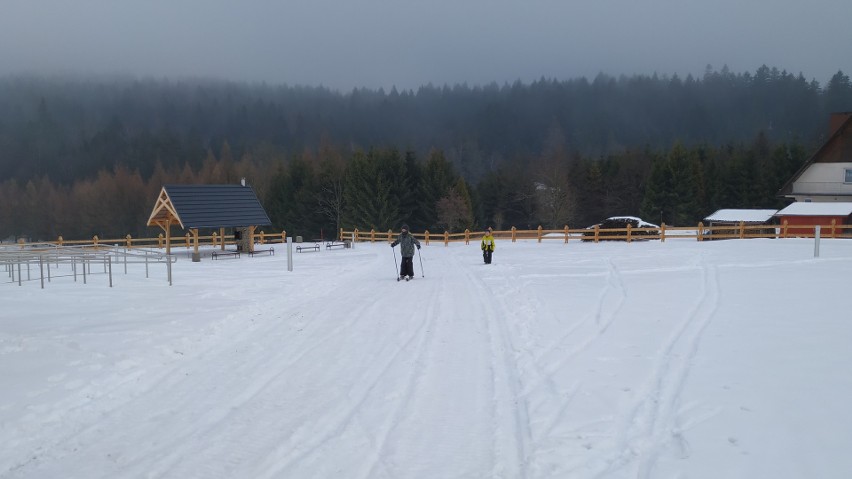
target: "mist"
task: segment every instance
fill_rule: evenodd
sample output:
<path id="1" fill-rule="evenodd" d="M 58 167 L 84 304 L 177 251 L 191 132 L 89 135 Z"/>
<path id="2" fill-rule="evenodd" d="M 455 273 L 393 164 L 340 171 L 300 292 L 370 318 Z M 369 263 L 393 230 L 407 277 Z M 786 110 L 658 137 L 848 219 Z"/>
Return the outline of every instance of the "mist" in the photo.
<path id="1" fill-rule="evenodd" d="M 322 86 L 345 91 L 356 87 L 413 89 L 425 85 L 527 82 L 540 78 L 563 79 L 625 74 L 702 75 L 708 65 L 718 69 L 726 65 L 733 71 L 754 70 L 765 63 L 825 83 L 837 70 L 852 71 L 852 30 L 848 26 L 852 5 L 848 0 L 749 2 L 726 0 L 707 2 L 674 0 L 571 2 L 551 0 L 516 1 L 496 0 L 408 2 L 391 0 L 286 2 L 263 1 L 229 2 L 218 0 L 127 2 L 84 0 L 76 2 L 14 0 L 5 2 L 0 22 L 0 74 L 110 74 L 173 78 L 200 77 L 277 84 Z"/>

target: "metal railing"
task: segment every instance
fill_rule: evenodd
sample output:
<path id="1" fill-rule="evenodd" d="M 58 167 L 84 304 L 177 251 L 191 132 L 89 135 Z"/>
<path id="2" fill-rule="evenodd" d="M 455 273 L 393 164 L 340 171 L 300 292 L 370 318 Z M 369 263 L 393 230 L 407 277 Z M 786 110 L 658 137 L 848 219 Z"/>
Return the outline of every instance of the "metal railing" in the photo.
<path id="1" fill-rule="evenodd" d="M 128 274 L 128 265 L 144 265 L 146 279 L 150 274 L 150 266 L 164 264 L 169 285 L 173 285 L 172 264 L 177 260 L 176 256 L 156 251 L 130 248 L 108 245 L 80 244 L 69 246 L 57 246 L 51 243 L 30 243 L 25 245 L 19 244 L 0 247 L 0 268 L 5 272 L 7 279 L 4 283 L 23 285 L 24 282 L 39 281 L 42 289 L 54 280 L 61 278 L 73 278 L 74 283 L 80 280 L 86 285 L 90 276 L 102 274 L 109 277 L 109 286 L 113 288 L 113 271 L 115 267 L 123 268 L 124 274 Z"/>

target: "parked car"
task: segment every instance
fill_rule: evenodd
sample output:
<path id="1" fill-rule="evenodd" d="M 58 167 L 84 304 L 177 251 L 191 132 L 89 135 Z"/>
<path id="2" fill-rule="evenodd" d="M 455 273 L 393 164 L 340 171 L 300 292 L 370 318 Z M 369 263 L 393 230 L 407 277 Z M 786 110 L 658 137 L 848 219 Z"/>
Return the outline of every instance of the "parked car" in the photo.
<path id="1" fill-rule="evenodd" d="M 595 225 L 591 225 L 585 229 L 589 231 L 583 233 L 583 241 L 593 241 L 595 235 L 594 230 L 596 225 L 600 230 L 613 229 L 623 229 L 630 225 L 633 230 L 631 233 L 631 240 L 644 240 L 646 236 L 660 236 L 659 226 L 645 221 L 638 217 L 626 216 L 617 216 L 608 218 Z M 599 241 L 626 241 L 627 237 L 626 231 L 609 232 L 599 232 Z M 638 232 L 636 228 L 641 228 Z"/>

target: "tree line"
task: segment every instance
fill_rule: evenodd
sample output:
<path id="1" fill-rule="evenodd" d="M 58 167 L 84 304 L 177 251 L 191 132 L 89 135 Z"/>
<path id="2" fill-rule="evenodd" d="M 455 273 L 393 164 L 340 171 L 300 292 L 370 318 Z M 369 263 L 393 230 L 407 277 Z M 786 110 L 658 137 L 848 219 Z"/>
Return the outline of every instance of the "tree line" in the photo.
<path id="1" fill-rule="evenodd" d="M 540 225 L 545 228 L 586 227 L 614 215 L 634 215 L 655 223 L 692 226 L 718 208 L 781 208 L 785 201 L 775 195 L 780 187 L 806 161 L 809 151 L 798 143 L 771 144 L 763 133 L 750 142 L 688 147 L 678 142 L 670 149 L 658 150 L 642 147 L 600 157 L 575 154 L 556 146 L 524 164 L 508 163 L 489 171 L 477 183 L 468 182 L 441 150 L 431 150 L 426 157 L 394 148 L 379 148 L 348 153 L 328 145 L 305 151 L 277 164 L 264 166 L 245 156 L 236 162 L 226 141 L 216 153 L 209 150 L 200 168 L 156 165 L 150 178 L 120 165 L 64 187 L 46 176 L 22 183 L 10 179 L 0 184 L 0 237 L 17 236 L 48 240 L 61 236 L 67 239 L 89 238 L 96 233 L 100 238 L 155 236 L 160 230 L 144 226 L 163 184 L 237 184 L 243 178 L 255 189 L 273 223 L 263 230 L 313 237 L 335 237 L 339 228 L 386 231 L 407 222 L 414 231 L 453 232 L 487 227 L 534 229 Z"/>
<path id="2" fill-rule="evenodd" d="M 611 215 L 634 214 L 653 222 L 691 223 L 719 207 L 779 206 L 776 190 L 826 137 L 829 112 L 852 110 L 852 82 L 841 70 L 825 84 L 764 65 L 751 74 L 708 68 L 702 77 L 634 76 L 541 80 L 529 84 L 425 86 L 413 91 L 355 89 L 345 93 L 322 88 L 196 80 L 82 79 L 11 76 L 0 79 L 0 237 L 23 235 L 34 238 L 77 237 L 150 234 L 144 225 L 155 197 L 163 183 L 235 183 L 243 176 L 257 189 L 277 228 L 316 234 L 343 226 L 391 228 L 404 217 L 416 229 L 460 230 L 467 226 L 586 226 Z"/>
<path id="3" fill-rule="evenodd" d="M 346 151 L 393 146 L 425 156 L 433 149 L 442 150 L 447 158 L 468 181 L 476 181 L 501 164 L 526 161 L 559 142 L 583 156 L 602 156 L 637 147 L 668 148 L 678 141 L 688 146 L 749 141 L 762 131 L 771 143 L 797 141 L 812 146 L 824 138 L 829 113 L 852 110 L 852 81 L 840 70 L 824 85 L 803 75 L 763 66 L 752 73 L 708 68 L 702 77 L 643 75 L 556 80 L 543 78 L 531 83 L 425 86 L 411 91 L 356 89 L 346 93 L 323 88 L 197 80 L 180 81 L 128 78 L 78 78 L 14 76 L 0 77 L 0 178 L 24 181 L 48 175 L 52 181 L 66 185 L 120 165 L 150 178 L 158 161 L 166 167 L 187 163 L 198 171 L 208 151 L 228 142 L 236 159 L 248 155 L 260 164 L 269 164 L 327 143 Z"/>

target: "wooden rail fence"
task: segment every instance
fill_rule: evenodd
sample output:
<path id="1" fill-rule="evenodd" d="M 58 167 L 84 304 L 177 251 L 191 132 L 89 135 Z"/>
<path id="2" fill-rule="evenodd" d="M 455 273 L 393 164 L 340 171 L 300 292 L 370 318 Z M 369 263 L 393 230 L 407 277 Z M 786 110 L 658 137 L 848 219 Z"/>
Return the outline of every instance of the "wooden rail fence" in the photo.
<path id="1" fill-rule="evenodd" d="M 513 226 L 510 230 L 492 231 L 496 239 L 508 239 L 515 243 L 518 239 L 534 239 L 540 242 L 547 240 L 554 241 L 584 241 L 597 243 L 601 241 L 623 241 L 627 242 L 653 240 L 664 242 L 668 239 L 693 239 L 700 241 L 723 239 L 769 238 L 814 238 L 816 226 L 820 226 L 820 238 L 852 238 L 852 225 L 837 224 L 833 219 L 830 225 L 789 225 L 786 221 L 780 225 L 748 224 L 742 222 L 737 225 L 709 226 L 700 223 L 696 226 L 674 227 L 663 224 L 658 228 L 645 227 L 636 229 L 629 225 L 623 228 L 595 228 L 572 229 L 567 226 L 561 229 L 544 229 L 540 226 L 533 230 L 520 230 Z M 483 231 L 475 231 L 466 230 L 461 233 L 433 233 L 427 230 L 422 233 L 411 233 L 417 238 L 423 240 L 426 245 L 435 242 L 446 244 L 458 242 L 468 244 L 473 240 L 478 242 L 484 235 Z M 390 230 L 381 232 L 376 230 L 362 231 L 358 229 L 346 230 L 341 228 L 339 235 L 340 241 L 371 242 L 393 242 L 400 233 Z"/>
<path id="2" fill-rule="evenodd" d="M 162 233 L 153 238 L 134 238 L 128 234 L 124 238 L 102 239 L 95 235 L 91 239 L 81 240 L 67 240 L 60 236 L 54 241 L 27 242 L 22 239 L 16 243 L 22 247 L 38 245 L 73 246 L 78 245 L 97 246 L 101 245 L 108 246 L 120 246 L 128 248 L 153 248 L 162 249 L 166 247 L 166 238 Z M 224 245 L 235 245 L 234 235 L 218 235 L 214 232 L 210 235 L 197 237 L 200 245 L 210 245 L 214 247 L 220 247 Z M 258 244 L 274 244 L 286 242 L 286 230 L 279 233 L 265 233 L 261 231 L 253 234 L 253 241 Z M 176 247 L 184 246 L 188 248 L 194 247 L 194 237 L 189 233 L 182 237 L 171 237 L 171 246 Z"/>
<path id="3" fill-rule="evenodd" d="M 814 238 L 816 225 L 789 225 L 786 221 L 780 225 L 748 224 L 717 226 L 706 226 L 700 223 L 696 226 L 674 227 L 663 224 L 658 228 L 634 228 L 629 225 L 623 228 L 593 228 L 571 229 L 567 225 L 561 229 L 544 229 L 540 226 L 532 230 L 521 230 L 514 227 L 508 230 L 493 231 L 494 238 L 514 241 L 521 239 L 533 239 L 539 241 L 584 241 L 597 243 L 601 241 L 636 241 L 678 239 L 693 239 L 701 241 L 724 239 L 771 238 Z M 20 247 L 49 244 L 60 246 L 87 245 L 121 246 L 128 248 L 166 248 L 166 239 L 162 233 L 153 238 L 134 238 L 127 234 L 124 238 L 102 239 L 97 236 L 84 240 L 67 240 L 60 236 L 54 241 L 26 242 L 22 239 L 17 242 Z M 450 243 L 478 241 L 484 236 L 484 232 L 466 230 L 460 233 L 433 233 L 427 230 L 422 233 L 411 233 L 428 245 L 435 241 L 446 245 Z M 348 230 L 340 228 L 338 241 L 373 242 L 393 242 L 398 235 L 398 231 Z M 833 220 L 829 225 L 819 225 L 821 238 L 852 238 L 852 225 L 838 224 Z M 210 235 L 198 237 L 199 245 L 209 245 L 216 247 L 235 244 L 233 235 L 218 235 L 214 232 Z M 261 231 L 253 234 L 256 244 L 269 244 L 286 243 L 287 232 L 267 233 Z M 171 246 L 194 248 L 194 237 L 189 233 L 182 237 L 172 237 Z"/>

